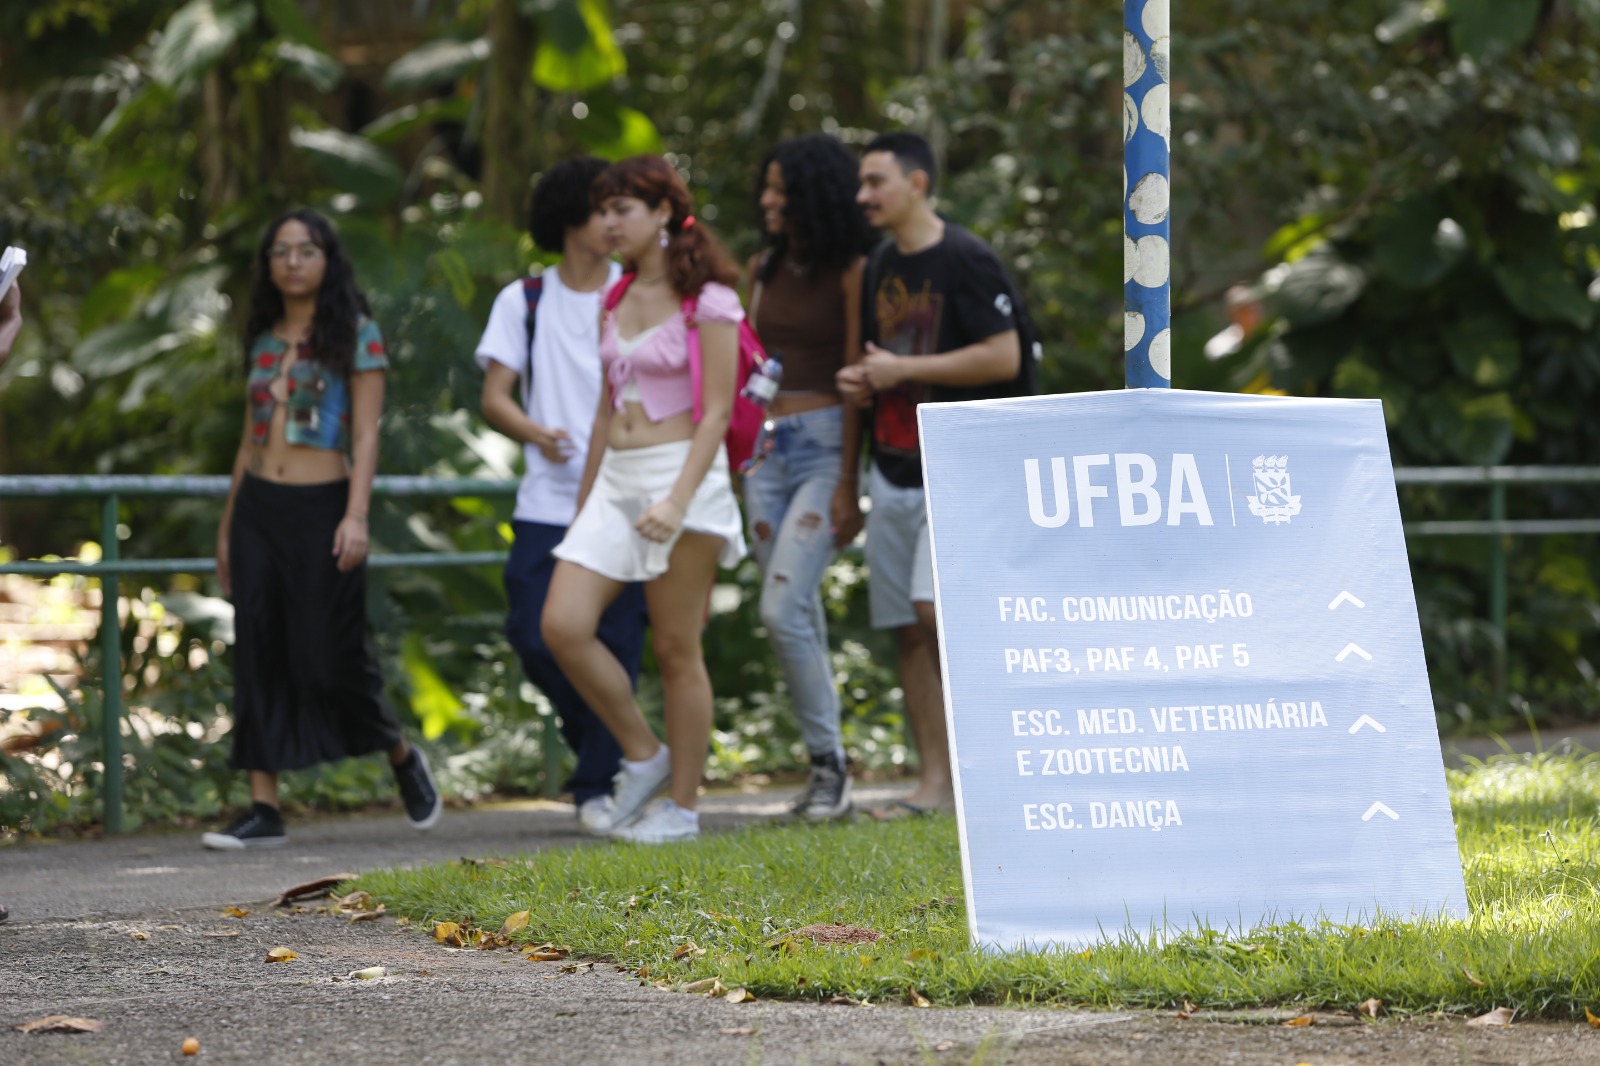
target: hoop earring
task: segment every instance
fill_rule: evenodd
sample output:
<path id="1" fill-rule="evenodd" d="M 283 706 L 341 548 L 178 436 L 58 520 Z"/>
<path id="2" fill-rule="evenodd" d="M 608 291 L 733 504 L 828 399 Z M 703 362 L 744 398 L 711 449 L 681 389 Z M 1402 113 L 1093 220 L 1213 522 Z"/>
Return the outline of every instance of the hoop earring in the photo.
<path id="1" fill-rule="evenodd" d="M 668 247 L 670 239 L 666 228 L 664 225 L 660 228 L 659 237 L 659 242 L 661 247 L 664 248 Z"/>

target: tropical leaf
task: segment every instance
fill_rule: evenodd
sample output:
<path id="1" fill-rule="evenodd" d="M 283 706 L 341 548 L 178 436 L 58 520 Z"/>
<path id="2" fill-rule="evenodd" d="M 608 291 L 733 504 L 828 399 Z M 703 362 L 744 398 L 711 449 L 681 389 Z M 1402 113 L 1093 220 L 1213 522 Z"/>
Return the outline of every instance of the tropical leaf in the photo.
<path id="1" fill-rule="evenodd" d="M 329 55 L 310 46 L 293 41 L 285 40 L 277 43 L 272 52 L 288 73 L 319 91 L 326 93 L 336 88 L 343 77 L 343 67 Z"/>
<path id="2" fill-rule="evenodd" d="M 402 654 L 402 664 L 411 689 L 411 706 L 421 723 L 424 736 L 431 740 L 437 739 L 449 730 L 468 730 L 476 727 L 476 723 L 464 714 L 464 705 L 439 674 L 425 648 L 420 634 L 413 631 L 405 636 Z"/>
<path id="3" fill-rule="evenodd" d="M 1564 322 L 1587 329 L 1593 320 L 1595 306 L 1573 276 L 1564 266 L 1556 253 L 1539 254 L 1537 249 L 1523 248 L 1515 258 L 1504 259 L 1493 265 L 1493 275 L 1502 293 L 1519 312 L 1537 321 Z"/>
<path id="4" fill-rule="evenodd" d="M 576 7 L 586 32 L 582 43 L 574 50 L 562 46 L 576 40 L 576 35 L 569 30 L 541 36 L 536 50 L 532 75 L 537 85 L 555 92 L 579 92 L 598 88 L 627 72 L 626 58 L 614 41 L 607 10 L 599 0 L 571 0 L 556 7 Z M 557 18 L 554 8 L 548 18 Z"/>
<path id="5" fill-rule="evenodd" d="M 395 61 L 385 74 L 384 82 L 388 88 L 401 92 L 433 88 L 457 81 L 483 64 L 490 54 L 490 43 L 485 36 L 469 40 L 444 39 L 428 42 Z"/>
<path id="6" fill-rule="evenodd" d="M 659 154 L 663 148 L 663 142 L 655 126 L 645 114 L 630 108 L 618 107 L 605 116 L 610 122 L 597 121 L 597 114 L 593 113 L 579 125 L 579 135 L 586 149 L 599 157 L 615 160 L 642 154 Z"/>
<path id="7" fill-rule="evenodd" d="M 317 31 L 295 0 L 260 0 L 261 12 L 276 33 L 290 40 L 321 52 L 327 51 Z"/>
<path id="8" fill-rule="evenodd" d="M 1475 385 L 1487 388 L 1501 387 L 1510 382 L 1520 367 L 1521 345 L 1512 324 L 1505 316 L 1486 311 L 1473 311 L 1447 321 L 1442 326 L 1443 338 L 1451 361 L 1460 374 Z"/>
<path id="9" fill-rule="evenodd" d="M 173 15 L 161 32 L 150 59 L 151 75 L 163 85 L 180 90 L 191 88 L 198 79 L 215 66 L 252 26 L 256 18 L 255 8 L 241 0 L 192 0 Z"/>
<path id="10" fill-rule="evenodd" d="M 412 133 L 444 120 L 465 120 L 470 110 L 469 102 L 462 99 L 448 99 L 407 105 L 384 114 L 359 131 L 361 136 L 377 144 L 388 144 L 400 141 Z"/>
<path id="11" fill-rule="evenodd" d="M 1542 0 L 1447 0 L 1451 41 L 1457 52 L 1463 55 L 1482 57 L 1502 54 L 1524 45 L 1531 37 L 1537 22 Z"/>
<path id="12" fill-rule="evenodd" d="M 290 132 L 291 142 L 308 154 L 320 173 L 340 190 L 353 193 L 369 205 L 387 202 L 397 195 L 405 178 L 398 165 L 379 147 L 362 137 L 333 129 L 311 130 L 296 128 Z"/>
<path id="13" fill-rule="evenodd" d="M 1271 308 L 1295 325 L 1306 326 L 1328 321 L 1336 317 L 1359 298 L 1366 285 L 1366 274 L 1358 267 L 1343 260 L 1326 244 L 1295 262 L 1283 264 L 1271 270 L 1265 278 L 1267 302 Z"/>
<path id="14" fill-rule="evenodd" d="M 1439 204 L 1433 197 L 1423 197 L 1399 204 L 1375 220 L 1378 236 L 1374 248 L 1373 267 L 1404 289 L 1425 289 L 1440 281 L 1462 258 L 1467 248 L 1467 240 L 1461 227 L 1453 220 L 1444 218 Z"/>

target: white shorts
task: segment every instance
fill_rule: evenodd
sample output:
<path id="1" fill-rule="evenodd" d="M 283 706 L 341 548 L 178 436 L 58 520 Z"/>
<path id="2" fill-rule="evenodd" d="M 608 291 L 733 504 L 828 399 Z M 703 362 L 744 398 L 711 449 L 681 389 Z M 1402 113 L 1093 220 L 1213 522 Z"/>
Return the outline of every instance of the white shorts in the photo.
<path id="1" fill-rule="evenodd" d="M 869 494 L 871 501 L 864 554 L 868 566 L 870 623 L 874 629 L 899 628 L 919 623 L 915 602 L 934 602 L 933 574 L 924 487 L 898 487 L 882 476 L 874 462 L 869 473 Z"/>
<path id="2" fill-rule="evenodd" d="M 666 542 L 654 542 L 640 535 L 633 526 L 647 508 L 668 496 L 688 457 L 692 442 L 687 440 L 635 449 L 606 449 L 594 485 L 585 503 L 553 555 L 620 582 L 647 582 L 666 573 L 670 556 L 682 531 L 690 530 L 724 539 L 718 565 L 730 569 L 744 558 L 746 551 L 741 518 L 731 484 L 725 448 L 719 447 L 714 461 L 692 498 L 679 532 Z"/>

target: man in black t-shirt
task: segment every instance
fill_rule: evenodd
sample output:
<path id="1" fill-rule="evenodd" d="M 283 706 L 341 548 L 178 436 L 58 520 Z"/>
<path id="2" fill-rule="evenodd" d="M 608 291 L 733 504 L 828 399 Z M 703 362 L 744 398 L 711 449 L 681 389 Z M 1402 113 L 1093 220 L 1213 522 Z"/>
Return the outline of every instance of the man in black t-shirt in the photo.
<path id="1" fill-rule="evenodd" d="M 838 372 L 836 385 L 847 400 L 872 410 L 871 508 L 866 546 L 873 627 L 897 630 L 900 684 L 921 763 L 919 786 L 909 797 L 873 814 L 885 819 L 952 807 L 953 795 L 940 678 L 931 563 L 916 416 L 917 404 L 1015 394 L 1023 369 L 1009 278 L 991 249 L 968 231 L 939 217 L 930 201 L 937 167 L 925 139 L 902 131 L 879 136 L 864 149 L 858 198 L 870 223 L 888 231 L 892 238 L 873 253 L 865 274 L 863 308 L 864 358 Z"/>

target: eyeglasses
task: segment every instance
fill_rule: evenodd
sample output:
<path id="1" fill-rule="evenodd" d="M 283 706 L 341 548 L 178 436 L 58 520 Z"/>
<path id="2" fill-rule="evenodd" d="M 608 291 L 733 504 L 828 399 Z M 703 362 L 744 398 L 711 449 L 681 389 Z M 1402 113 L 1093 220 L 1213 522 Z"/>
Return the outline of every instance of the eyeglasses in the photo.
<path id="1" fill-rule="evenodd" d="M 740 464 L 739 469 L 740 473 L 746 475 L 755 473 L 776 448 L 775 432 L 776 428 L 774 420 L 768 419 L 763 422 L 754 444 L 751 456 Z"/>
<path id="2" fill-rule="evenodd" d="M 293 246 L 279 244 L 269 247 L 268 257 L 274 260 L 289 260 L 293 259 L 305 262 L 315 261 L 323 255 L 322 249 L 314 244 L 305 244 Z"/>

